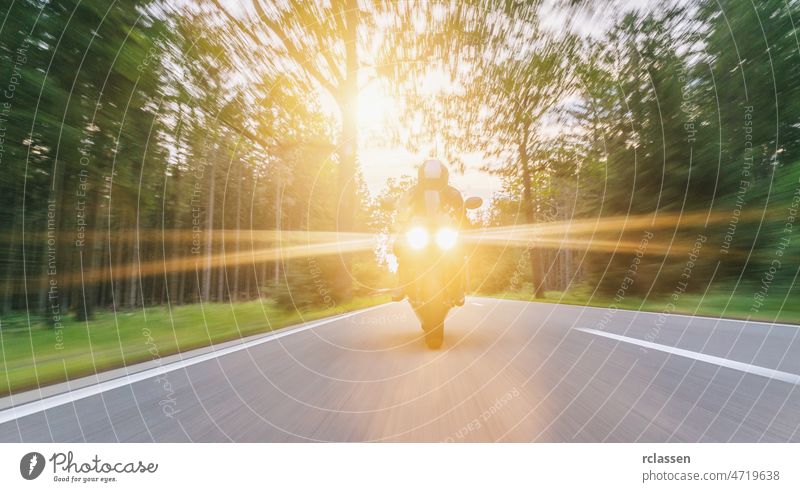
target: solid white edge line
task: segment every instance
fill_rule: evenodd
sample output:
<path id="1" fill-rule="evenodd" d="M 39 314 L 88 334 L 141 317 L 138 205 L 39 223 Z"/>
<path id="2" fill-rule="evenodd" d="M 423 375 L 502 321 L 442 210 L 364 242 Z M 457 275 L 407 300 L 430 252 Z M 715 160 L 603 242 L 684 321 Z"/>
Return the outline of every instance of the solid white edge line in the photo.
<path id="1" fill-rule="evenodd" d="M 354 316 L 386 306 L 388 302 L 348 313 L 315 321 L 292 328 L 284 328 L 279 331 L 267 334 L 261 338 L 170 363 L 78 389 L 55 395 L 0 411 L 0 425 L 5 423 L 59 406 L 70 403 L 114 389 L 128 385 L 229 354 L 269 342 L 290 335 Z"/>
<path id="2" fill-rule="evenodd" d="M 755 365 L 731 360 L 719 357 L 655 343 L 589 328 L 575 328 L 575 330 L 608 338 L 675 355 L 732 369 L 751 374 L 785 382 L 791 384 L 796 385 L 800 384 L 800 375 L 790 373 Z"/>

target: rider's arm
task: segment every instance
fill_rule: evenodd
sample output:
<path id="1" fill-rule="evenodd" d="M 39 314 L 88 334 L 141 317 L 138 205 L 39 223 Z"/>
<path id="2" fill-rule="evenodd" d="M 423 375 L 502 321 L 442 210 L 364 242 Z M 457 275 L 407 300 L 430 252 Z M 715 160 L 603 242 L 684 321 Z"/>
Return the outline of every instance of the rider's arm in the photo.
<path id="1" fill-rule="evenodd" d="M 398 202 L 396 224 L 399 225 L 405 224 L 410 218 L 413 212 L 414 204 L 414 198 L 416 194 L 416 187 L 412 187 L 405 192 L 400 198 Z"/>
<path id="2" fill-rule="evenodd" d="M 461 192 L 452 186 L 447 187 L 449 193 L 451 194 L 452 206 L 457 209 L 463 209 L 464 201 Z"/>
<path id="3" fill-rule="evenodd" d="M 463 196 L 457 189 L 451 186 L 447 186 L 443 191 L 443 195 L 446 207 L 450 208 L 454 215 L 459 220 L 461 220 L 465 213 Z"/>

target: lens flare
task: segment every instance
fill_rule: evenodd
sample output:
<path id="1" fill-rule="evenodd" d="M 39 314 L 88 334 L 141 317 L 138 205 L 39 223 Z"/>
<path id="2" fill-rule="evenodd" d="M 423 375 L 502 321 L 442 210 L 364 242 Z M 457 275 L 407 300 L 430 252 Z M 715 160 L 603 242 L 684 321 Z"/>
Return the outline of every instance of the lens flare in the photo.
<path id="1" fill-rule="evenodd" d="M 458 233 L 455 229 L 449 228 L 442 228 L 437 231 L 435 240 L 437 245 L 443 250 L 449 250 L 453 248 L 456 244 L 458 237 Z"/>
<path id="2" fill-rule="evenodd" d="M 406 237 L 407 241 L 411 248 L 416 250 L 420 250 L 424 248 L 428 245 L 429 241 L 429 235 L 426 229 L 420 226 L 416 226 L 409 229 L 406 233 Z"/>

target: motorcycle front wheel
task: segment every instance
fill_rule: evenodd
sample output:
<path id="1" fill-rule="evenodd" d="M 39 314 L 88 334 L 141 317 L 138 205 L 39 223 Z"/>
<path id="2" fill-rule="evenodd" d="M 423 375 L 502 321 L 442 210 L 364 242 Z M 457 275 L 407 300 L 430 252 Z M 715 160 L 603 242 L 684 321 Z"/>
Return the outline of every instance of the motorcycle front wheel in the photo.
<path id="1" fill-rule="evenodd" d="M 444 337 L 444 324 L 447 313 L 449 310 L 445 305 L 439 302 L 430 302 L 417 309 L 417 314 L 424 332 L 426 345 L 431 349 L 437 349 L 441 347 Z"/>
<path id="2" fill-rule="evenodd" d="M 444 335 L 444 322 L 450 307 L 446 300 L 443 278 L 444 274 L 437 269 L 432 275 L 421 279 L 415 288 L 414 294 L 410 299 L 425 334 L 426 345 L 431 349 L 439 349 L 443 343 Z"/>
<path id="3" fill-rule="evenodd" d="M 444 322 L 440 322 L 432 326 L 427 326 L 423 325 L 423 329 L 425 332 L 425 341 L 428 348 L 433 349 L 439 349 L 443 343 L 444 335 Z"/>

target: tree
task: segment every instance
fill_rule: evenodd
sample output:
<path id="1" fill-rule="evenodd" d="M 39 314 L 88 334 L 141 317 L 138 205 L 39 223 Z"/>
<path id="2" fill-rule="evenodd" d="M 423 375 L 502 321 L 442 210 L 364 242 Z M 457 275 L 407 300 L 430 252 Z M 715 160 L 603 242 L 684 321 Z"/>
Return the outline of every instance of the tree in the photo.
<path id="1" fill-rule="evenodd" d="M 255 46 L 268 45 L 278 50 L 273 53 L 289 64 L 296 82 L 311 88 L 318 87 L 332 97 L 338 107 L 341 124 L 336 151 L 338 158 L 338 187 L 341 196 L 337 206 L 337 231 L 348 232 L 354 230 L 356 211 L 358 207 L 356 178 L 358 138 L 358 107 L 359 75 L 362 68 L 360 53 L 365 43 L 369 43 L 369 36 L 364 35 L 362 28 L 374 25 L 376 20 L 391 4 L 370 1 L 363 9 L 356 0 L 334 0 L 327 5 L 297 0 L 292 0 L 282 5 L 264 3 L 260 0 L 251 3 L 258 23 L 251 26 L 238 20 L 216 0 L 217 8 L 236 24 Z M 349 297 L 351 287 L 347 270 L 349 264 L 348 255 L 343 254 L 343 271 L 339 273 L 339 285 L 337 291 L 344 298 Z"/>

